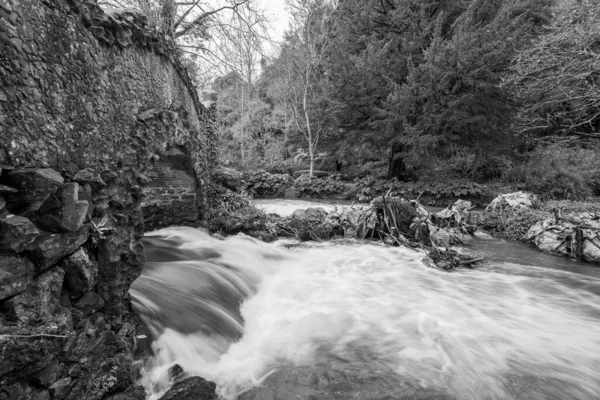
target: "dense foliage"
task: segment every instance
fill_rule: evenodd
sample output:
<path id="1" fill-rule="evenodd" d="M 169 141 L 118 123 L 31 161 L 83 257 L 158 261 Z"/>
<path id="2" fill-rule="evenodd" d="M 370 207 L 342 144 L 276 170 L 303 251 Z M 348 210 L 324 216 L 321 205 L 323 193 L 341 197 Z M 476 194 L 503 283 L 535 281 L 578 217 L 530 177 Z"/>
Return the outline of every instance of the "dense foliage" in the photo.
<path id="1" fill-rule="evenodd" d="M 351 0 L 336 2 L 324 0 L 289 0 L 293 20 L 276 57 L 263 60 L 260 76 L 251 83 L 242 74 L 231 74 L 216 80 L 217 102 L 223 121 L 222 158 L 236 167 L 283 172 L 323 169 L 353 178 L 396 178 L 415 187 L 413 193 L 443 197 L 436 183 L 445 188 L 456 182 L 447 194 L 464 193 L 485 197 L 477 183 L 506 181 L 516 188 L 535 191 L 545 198 L 580 199 L 600 195 L 599 171 L 600 105 L 600 2 L 589 0 Z M 329 182 L 314 192 L 335 191 Z M 359 184 L 359 191 L 372 190 Z M 399 185 L 396 194 L 403 195 Z"/>

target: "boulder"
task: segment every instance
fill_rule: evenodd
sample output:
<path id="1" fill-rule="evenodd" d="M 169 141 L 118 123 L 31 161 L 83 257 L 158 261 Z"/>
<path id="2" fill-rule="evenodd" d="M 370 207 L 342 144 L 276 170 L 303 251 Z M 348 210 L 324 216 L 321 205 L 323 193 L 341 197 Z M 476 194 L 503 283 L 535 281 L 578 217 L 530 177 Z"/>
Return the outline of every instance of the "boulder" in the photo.
<path id="1" fill-rule="evenodd" d="M 584 228 L 581 229 L 581 255 L 583 260 L 587 262 L 594 263 L 600 263 L 600 225 L 595 228 L 588 229 Z"/>
<path id="2" fill-rule="evenodd" d="M 61 309 L 59 300 L 64 276 L 64 272 L 59 268 L 54 268 L 36 277 L 25 291 L 7 300 L 4 305 L 7 312 L 6 314 L 10 320 L 19 321 L 23 323 L 30 323 L 40 320 L 46 321 L 53 320 L 60 313 Z"/>
<path id="3" fill-rule="evenodd" d="M 34 266 L 29 260 L 12 255 L 0 255 L 0 301 L 20 293 L 27 289 L 33 278 L 34 272 Z"/>
<path id="4" fill-rule="evenodd" d="M 19 207 L 32 203 L 39 205 L 51 194 L 64 184 L 64 180 L 58 172 L 52 169 L 15 169 L 6 173 L 6 184 L 18 190 L 18 193 L 14 193 L 6 194 L 5 198 L 9 204 L 13 204 Z"/>
<path id="5" fill-rule="evenodd" d="M 71 232 L 76 231 L 81 228 L 88 214 L 89 203 L 85 200 L 79 200 L 79 183 L 68 183 L 61 187 L 44 201 L 35 215 L 34 220 L 39 227 L 44 230 L 50 232 Z"/>
<path id="6" fill-rule="evenodd" d="M 502 194 L 498 196 L 487 206 L 485 211 L 487 212 L 500 210 L 508 208 L 508 209 L 521 208 L 532 208 L 539 203 L 538 199 L 534 194 L 526 192 L 519 191 L 514 193 Z"/>
<path id="7" fill-rule="evenodd" d="M 208 381 L 200 377 L 190 377 L 174 384 L 172 388 L 167 391 L 159 400 L 209 400 L 216 399 L 215 389 L 216 387 L 215 383 Z"/>
<path id="8" fill-rule="evenodd" d="M 28 245 L 36 239 L 40 234 L 40 232 L 36 226 L 28 219 L 24 217 L 8 214 L 0 219 L 0 251 L 19 253 L 26 249 Z"/>
<path id="9" fill-rule="evenodd" d="M 62 261 L 59 265 L 65 272 L 65 287 L 69 292 L 71 298 L 76 299 L 81 297 L 86 292 L 94 290 L 98 277 L 98 267 L 96 262 L 90 259 L 86 251 L 82 247 Z"/>
<path id="10" fill-rule="evenodd" d="M 27 252 L 29 256 L 34 262 L 37 272 L 41 272 L 55 264 L 63 258 L 73 253 L 86 242 L 90 234 L 90 229 L 88 225 L 85 225 L 77 231 L 73 232 L 58 234 L 44 234 L 38 237 L 34 242 L 29 245 Z"/>

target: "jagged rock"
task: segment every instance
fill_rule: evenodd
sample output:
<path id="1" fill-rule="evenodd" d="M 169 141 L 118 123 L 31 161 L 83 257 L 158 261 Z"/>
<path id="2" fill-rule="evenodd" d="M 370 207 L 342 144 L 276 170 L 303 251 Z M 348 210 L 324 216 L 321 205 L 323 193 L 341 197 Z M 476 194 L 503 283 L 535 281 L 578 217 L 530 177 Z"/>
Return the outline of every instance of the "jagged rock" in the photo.
<path id="1" fill-rule="evenodd" d="M 88 213 L 89 203 L 84 200 L 79 200 L 79 183 L 67 183 L 47 198 L 40 207 L 34 218 L 37 225 L 45 231 L 54 232 L 72 232 L 80 229 L 84 222 Z"/>
<path id="2" fill-rule="evenodd" d="M 498 196 L 486 207 L 486 211 L 492 211 L 501 210 L 507 208 L 511 209 L 518 208 L 531 208 L 540 202 L 534 194 L 520 191 L 515 193 L 502 194 Z"/>
<path id="3" fill-rule="evenodd" d="M 137 385 L 138 386 L 133 386 L 128 389 L 122 393 L 112 396 L 107 398 L 107 400 L 145 400 L 146 394 L 144 387 Z"/>
<path id="4" fill-rule="evenodd" d="M 29 245 L 28 251 L 29 257 L 33 260 L 38 273 L 57 263 L 58 261 L 74 252 L 86 242 L 90 234 L 90 230 L 89 226 L 85 225 L 77 231 L 73 232 L 58 234 L 48 234 L 42 235 Z"/>
<path id="5" fill-rule="evenodd" d="M 169 368 L 169 376 L 171 380 L 175 381 L 179 380 L 183 377 L 185 373 L 183 369 L 179 364 L 175 364 Z"/>
<path id="6" fill-rule="evenodd" d="M 70 377 L 66 377 L 52 384 L 49 389 L 53 399 L 61 400 L 67 397 L 73 385 L 73 379 Z"/>
<path id="7" fill-rule="evenodd" d="M 93 190 L 97 191 L 106 186 L 106 184 L 100 176 L 100 174 L 90 169 L 82 169 L 77 172 L 73 179 L 74 181 L 78 182 L 83 185 L 89 184 Z"/>
<path id="8" fill-rule="evenodd" d="M 55 319 L 60 312 L 62 308 L 59 301 L 64 275 L 64 271 L 59 268 L 55 268 L 38 275 L 25 291 L 7 300 L 4 305 L 8 318 L 12 320 L 28 323 L 39 320 L 49 321 Z"/>
<path id="9" fill-rule="evenodd" d="M 64 181 L 61 175 L 57 171 L 50 169 L 15 169 L 6 173 L 6 183 L 18 190 L 18 193 L 7 194 L 5 198 L 9 204 L 13 204 L 20 207 L 30 203 L 41 204 L 50 194 L 54 193 L 57 189 L 63 185 Z"/>
<path id="10" fill-rule="evenodd" d="M 82 312 L 84 316 L 88 316 L 100 310 L 104 307 L 104 301 L 99 295 L 91 291 L 84 294 L 82 298 L 77 301 L 74 306 Z"/>
<path id="11" fill-rule="evenodd" d="M 0 255 L 0 301 L 20 293 L 27 289 L 28 286 L 32 280 L 34 273 L 34 267 L 30 260 L 11 255 Z"/>
<path id="12" fill-rule="evenodd" d="M 75 252 L 63 260 L 60 264 L 61 268 L 65 271 L 65 287 L 70 293 L 71 298 L 76 299 L 80 297 L 86 292 L 94 290 L 98 276 L 98 267 L 96 262 L 90 259 L 86 251 L 82 247 Z"/>
<path id="13" fill-rule="evenodd" d="M 167 391 L 159 400 L 209 400 L 216 399 L 215 388 L 216 387 L 215 383 L 208 381 L 200 377 L 190 377 L 174 384 L 172 388 Z"/>
<path id="14" fill-rule="evenodd" d="M 0 388 L 0 399 L 13 400 L 50 400 L 50 395 L 48 390 L 37 388 L 23 382 L 21 382 L 6 388 Z"/>
<path id="15" fill-rule="evenodd" d="M 58 360 L 54 359 L 49 365 L 31 375 L 31 380 L 35 385 L 45 387 L 50 387 L 56 380 L 60 371 L 60 366 Z"/>
<path id="16" fill-rule="evenodd" d="M 41 234 L 36 226 L 28 219 L 24 217 L 8 214 L 0 219 L 0 251 L 20 253 Z"/>

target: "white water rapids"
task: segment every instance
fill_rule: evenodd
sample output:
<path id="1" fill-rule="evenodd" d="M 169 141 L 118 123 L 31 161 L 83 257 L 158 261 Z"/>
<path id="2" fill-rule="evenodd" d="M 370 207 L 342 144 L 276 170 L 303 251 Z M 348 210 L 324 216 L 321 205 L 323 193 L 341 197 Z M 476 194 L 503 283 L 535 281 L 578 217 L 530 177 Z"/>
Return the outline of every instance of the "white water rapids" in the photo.
<path id="1" fill-rule="evenodd" d="M 131 288 L 135 307 L 156 334 L 154 364 L 147 369 L 141 381 L 156 399 L 169 387 L 168 368 L 176 362 L 187 372 L 217 382 L 218 394 L 224 398 L 261 399 L 491 399 L 600 399 L 600 275 L 597 269 L 539 253 L 518 245 L 487 239 L 480 240 L 480 250 L 490 254 L 491 261 L 482 268 L 449 273 L 428 268 L 421 262 L 422 254 L 408 249 L 354 241 L 303 244 L 291 246 L 287 243 L 266 244 L 244 236 L 218 240 L 193 228 L 169 228 L 152 233 L 146 238 L 148 261 L 144 273 Z"/>

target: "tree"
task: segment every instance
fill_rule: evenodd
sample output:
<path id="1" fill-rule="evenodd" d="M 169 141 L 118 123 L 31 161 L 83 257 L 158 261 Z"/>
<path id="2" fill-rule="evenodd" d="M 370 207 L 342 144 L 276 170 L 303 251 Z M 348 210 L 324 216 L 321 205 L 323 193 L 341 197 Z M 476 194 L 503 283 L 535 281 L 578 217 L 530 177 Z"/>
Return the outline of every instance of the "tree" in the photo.
<path id="1" fill-rule="evenodd" d="M 551 141 L 569 139 L 600 139 L 600 3 L 594 0 L 569 1 L 555 19 L 548 32 L 517 53 L 509 71 L 504 80 L 504 86 L 512 90 L 520 104 L 515 126 L 518 132 L 529 138 Z"/>
<path id="2" fill-rule="evenodd" d="M 436 158 L 448 163 L 454 156 L 469 159 L 473 168 L 460 167 L 461 173 L 473 174 L 478 163 L 513 143 L 510 139 L 511 132 L 510 123 L 515 109 L 509 92 L 500 85 L 502 73 L 506 71 L 514 53 L 536 33 L 536 23 L 528 10 L 540 10 L 540 1 L 504 0 L 473 0 L 454 22 L 448 32 L 444 32 L 443 14 L 438 15 L 432 41 L 423 53 L 424 57 L 419 64 L 410 58 L 407 80 L 392 93 L 387 102 L 387 109 L 393 119 L 401 116 L 401 132 L 398 139 L 403 146 L 406 162 L 421 175 L 431 173 L 440 174 L 430 165 L 435 165 Z"/>
<path id="3" fill-rule="evenodd" d="M 282 70 L 289 89 L 288 99 L 296 129 L 302 134 L 307 143 L 310 165 L 309 172 L 310 176 L 314 175 L 315 156 L 321 139 L 334 130 L 332 122 L 338 105 L 330 99 L 327 94 L 330 89 L 330 82 L 324 73 L 325 57 L 331 44 L 330 25 L 330 17 L 334 5 L 324 0 L 293 0 L 288 3 L 292 14 L 292 26 L 286 37 L 286 42 L 281 51 L 280 59 Z"/>

